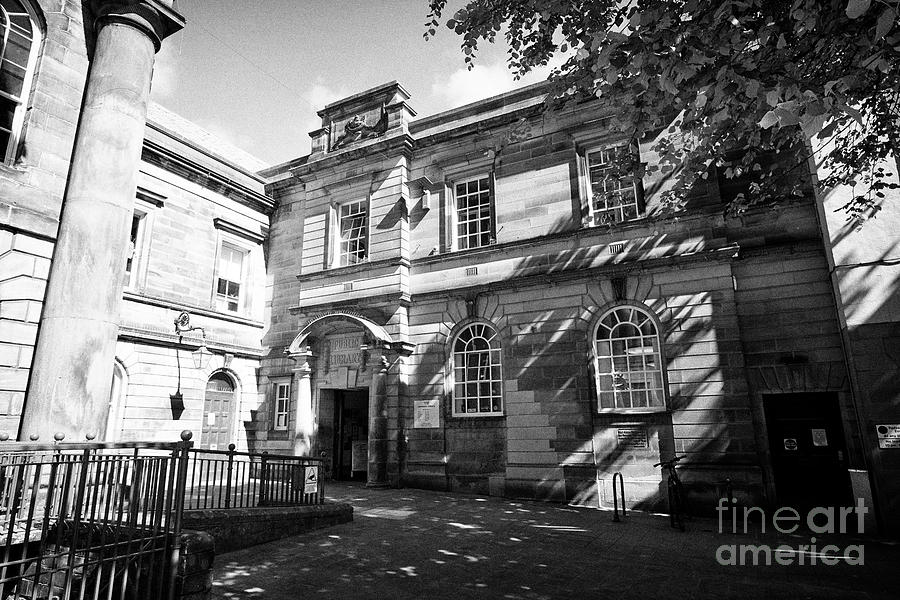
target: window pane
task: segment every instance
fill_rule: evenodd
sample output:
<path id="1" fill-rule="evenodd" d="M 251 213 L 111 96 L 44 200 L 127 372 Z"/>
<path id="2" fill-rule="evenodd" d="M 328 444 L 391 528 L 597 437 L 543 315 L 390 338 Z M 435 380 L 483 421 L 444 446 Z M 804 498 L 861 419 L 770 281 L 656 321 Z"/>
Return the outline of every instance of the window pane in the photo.
<path id="1" fill-rule="evenodd" d="M 662 370 L 659 349 L 659 340 L 654 322 L 646 313 L 635 307 L 621 307 L 614 310 L 603 318 L 597 330 L 595 367 L 597 373 L 599 409 L 661 407 L 665 405 L 662 382 Z"/>
<path id="2" fill-rule="evenodd" d="M 632 172 L 632 156 L 626 145 L 592 152 L 587 155 L 590 196 L 590 209 L 593 224 L 606 224 L 635 218 L 639 215 L 637 199 L 634 189 L 634 178 Z"/>
<path id="3" fill-rule="evenodd" d="M 454 342 L 453 360 L 454 388 L 454 409 L 457 414 L 502 414 L 501 379 L 501 370 L 499 344 L 495 331 L 485 324 L 475 323 L 463 329 Z"/>
<path id="4" fill-rule="evenodd" d="M 368 207 L 366 201 L 358 201 L 341 205 L 339 209 L 339 226 L 338 261 L 341 266 L 356 264 L 365 260 L 367 255 Z"/>
<path id="5" fill-rule="evenodd" d="M 457 229 L 457 245 L 459 249 L 475 248 L 485 246 L 491 243 L 491 218 L 492 212 L 490 188 L 490 181 L 488 177 L 485 177 L 456 185 Z"/>

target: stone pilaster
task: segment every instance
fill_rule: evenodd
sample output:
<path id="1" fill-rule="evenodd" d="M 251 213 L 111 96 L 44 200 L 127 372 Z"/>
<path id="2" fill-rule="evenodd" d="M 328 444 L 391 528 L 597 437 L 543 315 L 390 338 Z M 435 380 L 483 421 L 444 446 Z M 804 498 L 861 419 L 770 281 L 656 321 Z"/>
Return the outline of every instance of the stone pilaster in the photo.
<path id="1" fill-rule="evenodd" d="M 59 226 L 19 436 L 23 440 L 39 434 L 41 441 L 50 441 L 54 432 L 63 432 L 70 441 L 101 430 L 107 414 L 121 301 L 125 261 L 155 53 L 164 38 L 182 27 L 184 20 L 165 0 L 93 0 L 88 7 L 94 17 L 95 43 Z"/>
<path id="2" fill-rule="evenodd" d="M 313 369 L 310 363 L 311 355 L 307 353 L 291 354 L 291 359 L 295 360 L 297 364 L 293 369 L 294 377 L 293 383 L 296 390 L 296 406 L 292 436 L 293 454 L 300 456 L 310 455 L 313 444 L 313 437 L 315 433 L 315 426 L 313 408 L 313 399 L 311 378 Z"/>

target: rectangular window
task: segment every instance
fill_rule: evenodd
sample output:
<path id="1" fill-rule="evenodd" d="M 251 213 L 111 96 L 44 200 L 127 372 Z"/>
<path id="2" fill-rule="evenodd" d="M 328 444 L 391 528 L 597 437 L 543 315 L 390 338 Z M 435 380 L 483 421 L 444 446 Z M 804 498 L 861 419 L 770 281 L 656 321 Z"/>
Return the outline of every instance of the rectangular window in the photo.
<path id="1" fill-rule="evenodd" d="M 247 252 L 224 242 L 220 249 L 218 265 L 216 292 L 216 308 L 221 311 L 232 312 L 239 312 L 241 308 L 242 296 L 242 288 L 245 277 L 245 265 Z"/>
<path id="2" fill-rule="evenodd" d="M 486 175 L 455 183 L 457 250 L 462 250 L 487 246 L 494 242 L 491 178 Z"/>
<path id="3" fill-rule="evenodd" d="M 290 391 L 291 389 L 290 382 L 279 382 L 275 384 L 275 396 L 273 422 L 273 429 L 277 431 L 284 431 L 288 429 L 290 410 Z"/>
<path id="4" fill-rule="evenodd" d="M 125 270 L 125 288 L 131 288 L 135 287 L 136 281 L 136 276 L 141 258 L 141 251 L 147 214 L 140 211 L 135 210 L 132 217 L 129 247 L 127 252 Z"/>
<path id="5" fill-rule="evenodd" d="M 640 216 L 643 208 L 639 191 L 639 185 L 634 176 L 634 158 L 628 146 L 622 145 L 589 151 L 586 155 L 589 222 L 591 226 L 606 225 L 635 219 Z"/>
<path id="6" fill-rule="evenodd" d="M 339 205 L 338 212 L 337 266 L 346 266 L 360 263 L 366 260 L 368 255 L 368 202 L 363 200 Z"/>

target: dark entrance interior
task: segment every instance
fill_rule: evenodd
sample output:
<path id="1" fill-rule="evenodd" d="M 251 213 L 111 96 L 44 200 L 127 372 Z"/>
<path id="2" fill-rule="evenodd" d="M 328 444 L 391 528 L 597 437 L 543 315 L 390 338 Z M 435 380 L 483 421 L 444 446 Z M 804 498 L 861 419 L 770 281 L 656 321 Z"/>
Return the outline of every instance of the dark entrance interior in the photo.
<path id="1" fill-rule="evenodd" d="M 337 480 L 365 480 L 368 456 L 368 390 L 334 390 L 334 446 L 333 451 L 334 461 L 333 477 Z"/>
<path id="2" fill-rule="evenodd" d="M 764 396 L 764 405 L 778 504 L 806 510 L 815 506 L 851 505 L 852 496 L 847 468 L 846 447 L 842 429 L 837 395 L 833 393 L 799 393 L 795 394 L 776 394 Z"/>

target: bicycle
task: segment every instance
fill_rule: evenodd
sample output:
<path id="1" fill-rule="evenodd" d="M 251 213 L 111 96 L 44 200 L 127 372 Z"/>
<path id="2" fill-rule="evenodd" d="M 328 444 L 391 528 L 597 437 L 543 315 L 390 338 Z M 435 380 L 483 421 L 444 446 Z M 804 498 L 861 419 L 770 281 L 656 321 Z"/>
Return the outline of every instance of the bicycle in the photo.
<path id="1" fill-rule="evenodd" d="M 685 531 L 685 526 L 684 519 L 686 508 L 683 492 L 683 487 L 676 470 L 676 464 L 686 456 L 675 456 L 671 460 L 663 461 L 654 465 L 654 467 L 661 467 L 663 471 L 668 471 L 667 484 L 668 498 L 670 518 L 670 523 L 673 528 L 677 526 L 681 531 Z"/>

